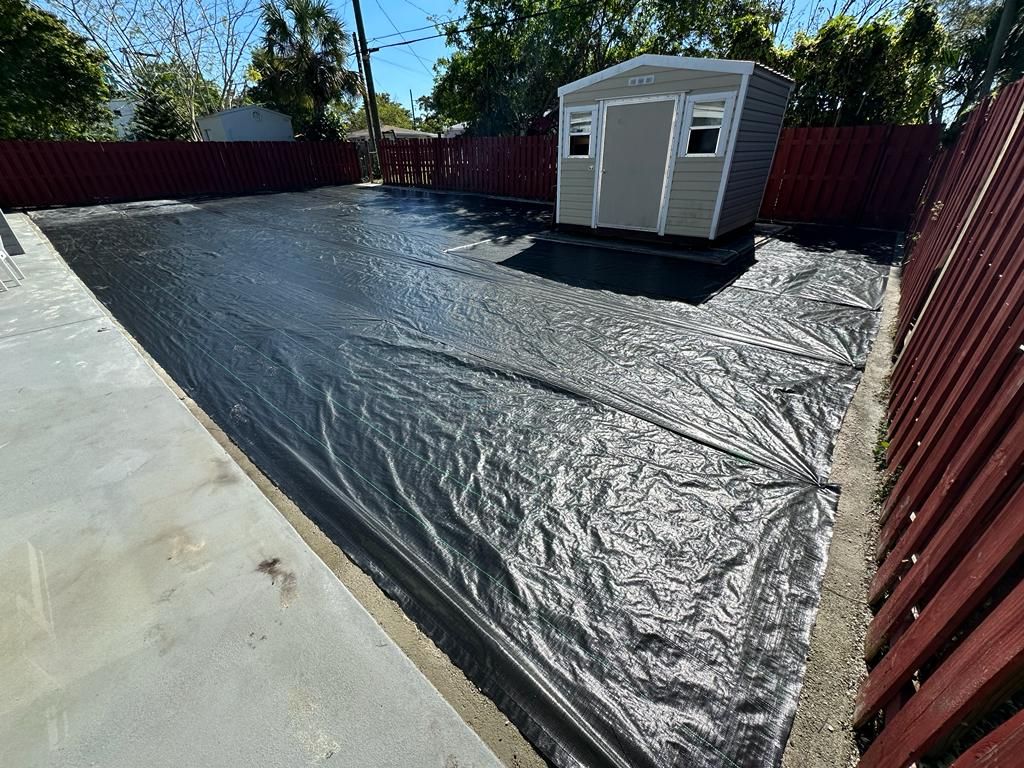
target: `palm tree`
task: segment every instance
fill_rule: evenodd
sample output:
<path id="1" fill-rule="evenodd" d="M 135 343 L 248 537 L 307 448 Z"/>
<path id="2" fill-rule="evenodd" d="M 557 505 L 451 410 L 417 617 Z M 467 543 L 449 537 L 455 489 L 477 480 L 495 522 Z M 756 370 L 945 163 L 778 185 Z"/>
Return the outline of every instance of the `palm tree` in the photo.
<path id="1" fill-rule="evenodd" d="M 292 116 L 298 131 L 310 138 L 329 138 L 331 133 L 330 106 L 344 95 L 356 95 L 359 91 L 358 75 L 344 66 L 349 53 L 348 37 L 342 21 L 333 14 L 324 0 L 281 0 L 280 4 L 269 0 L 263 4 L 262 14 L 265 31 L 263 45 L 253 53 L 253 68 L 258 82 L 251 92 L 252 97 Z"/>

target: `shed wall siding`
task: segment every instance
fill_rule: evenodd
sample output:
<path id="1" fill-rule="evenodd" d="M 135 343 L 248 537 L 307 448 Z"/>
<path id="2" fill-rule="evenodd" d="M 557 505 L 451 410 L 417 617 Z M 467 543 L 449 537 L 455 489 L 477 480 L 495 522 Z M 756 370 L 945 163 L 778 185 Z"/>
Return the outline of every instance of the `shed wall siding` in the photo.
<path id="1" fill-rule="evenodd" d="M 724 165 L 724 158 L 677 157 L 672 181 L 665 234 L 705 238 L 709 237 L 711 224 Z"/>
<path id="2" fill-rule="evenodd" d="M 737 141 L 726 187 L 718 228 L 718 236 L 751 223 L 757 218 L 788 99 L 790 89 L 787 85 L 755 68 L 750 80 L 739 125 Z"/>
<path id="3" fill-rule="evenodd" d="M 735 74 L 678 69 L 668 69 L 649 66 L 641 66 L 617 76 L 596 83 L 564 96 L 565 107 L 594 104 L 601 100 L 638 97 L 662 94 L 673 94 L 682 91 L 697 91 L 710 92 L 726 90 L 737 90 L 741 81 L 741 75 Z M 651 84 L 638 86 L 628 86 L 629 78 L 654 74 L 655 82 Z"/>
<path id="4" fill-rule="evenodd" d="M 562 158 L 561 160 L 561 171 L 558 189 L 559 199 L 559 219 L 560 223 L 591 227 L 592 219 L 596 158 Z"/>
<path id="5" fill-rule="evenodd" d="M 595 105 L 606 100 L 688 92 L 692 94 L 739 90 L 742 75 L 723 73 L 642 66 L 564 96 L 564 107 Z M 693 158 L 677 157 L 673 175 L 665 234 L 708 238 L 724 162 L 722 158 Z M 559 220 L 564 223 L 591 226 L 596 157 L 585 161 L 562 157 L 559 184 Z M 655 83 L 639 86 L 628 86 L 629 78 L 654 74 Z"/>

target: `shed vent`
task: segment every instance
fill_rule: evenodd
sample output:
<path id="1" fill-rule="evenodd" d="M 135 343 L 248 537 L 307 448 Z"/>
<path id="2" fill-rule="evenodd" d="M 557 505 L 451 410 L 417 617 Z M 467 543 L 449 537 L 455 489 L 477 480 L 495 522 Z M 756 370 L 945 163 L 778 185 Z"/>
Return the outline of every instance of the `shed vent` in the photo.
<path id="1" fill-rule="evenodd" d="M 640 76 L 629 78 L 628 82 L 628 86 L 638 86 L 651 84 L 655 82 L 655 75 L 646 75 L 644 76 Z"/>

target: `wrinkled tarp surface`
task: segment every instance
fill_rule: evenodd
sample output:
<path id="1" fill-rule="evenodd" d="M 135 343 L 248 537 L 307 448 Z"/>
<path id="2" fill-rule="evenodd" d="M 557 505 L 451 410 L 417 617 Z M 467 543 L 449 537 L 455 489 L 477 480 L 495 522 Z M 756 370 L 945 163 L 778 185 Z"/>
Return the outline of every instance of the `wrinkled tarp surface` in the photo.
<path id="1" fill-rule="evenodd" d="M 557 766 L 766 766 L 779 762 L 796 705 L 837 499 L 828 481 L 833 443 L 875 331 L 894 238 L 796 230 L 759 246 L 754 265 L 723 270 L 677 260 L 529 238 L 546 226 L 544 209 L 472 198 L 350 187 L 300 193 L 192 202 L 167 201 L 39 212 L 34 217 L 72 266 L 142 344 L 282 489 L 376 579 Z"/>

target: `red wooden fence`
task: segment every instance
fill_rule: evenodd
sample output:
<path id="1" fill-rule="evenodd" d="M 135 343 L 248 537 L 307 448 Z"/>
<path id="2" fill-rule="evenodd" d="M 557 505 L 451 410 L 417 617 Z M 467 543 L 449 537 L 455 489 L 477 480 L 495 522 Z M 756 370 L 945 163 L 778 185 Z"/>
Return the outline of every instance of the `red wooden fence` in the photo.
<path id="1" fill-rule="evenodd" d="M 967 723 L 995 729 L 994 708 L 1024 686 L 1024 453 L 1024 81 L 1019 81 L 976 109 L 957 143 L 935 163 L 912 228 L 911 248 L 905 268 L 896 340 L 899 357 L 892 376 L 888 458 L 890 470 L 901 473 L 883 507 L 878 553 L 880 564 L 868 597 L 879 609 L 867 630 L 866 657 L 873 667 L 858 694 L 856 725 L 862 725 L 884 713 L 881 731 L 862 757 L 861 768 L 902 768 L 932 752 L 951 752 L 951 738 Z M 1019 713 L 958 756 L 956 767 L 1024 764 L 1019 745 L 1024 742 L 1024 715 Z"/>
<path id="2" fill-rule="evenodd" d="M 0 207 L 45 206 L 295 189 L 359 181 L 360 173 L 356 147 L 350 143 L 260 142 L 167 142 L 113 143 L 0 141 Z M 760 215 L 779 220 L 903 228 L 909 220 L 939 135 L 937 126 L 870 126 L 851 128 L 804 128 L 783 130 Z M 557 140 L 553 136 L 384 141 L 381 147 L 381 169 L 385 184 L 471 192 L 552 201 L 556 190 Z"/>
<path id="3" fill-rule="evenodd" d="M 933 157 L 938 152 L 941 126 L 937 125 L 790 128 L 782 131 L 759 216 L 772 220 L 840 224 L 904 230 L 910 222 Z"/>
<path id="4" fill-rule="evenodd" d="M 555 197 L 557 160 L 556 151 L 557 139 L 552 136 L 530 137 L 490 137 L 447 139 L 383 141 L 380 150 L 382 178 L 385 184 L 469 192 L 552 201 Z"/>
<path id="5" fill-rule="evenodd" d="M 939 140 L 940 126 L 867 126 L 850 128 L 786 128 L 782 133 L 761 211 L 762 218 L 904 229 L 908 225 Z M 380 152 L 384 184 L 473 192 L 554 201 L 557 163 L 555 137 L 486 138 L 384 141 Z"/>
<path id="6" fill-rule="evenodd" d="M 52 142 L 0 141 L 0 207 L 25 207 L 90 204 L 104 202 L 279 191 L 360 181 L 361 175 L 355 144 L 342 142 Z"/>

